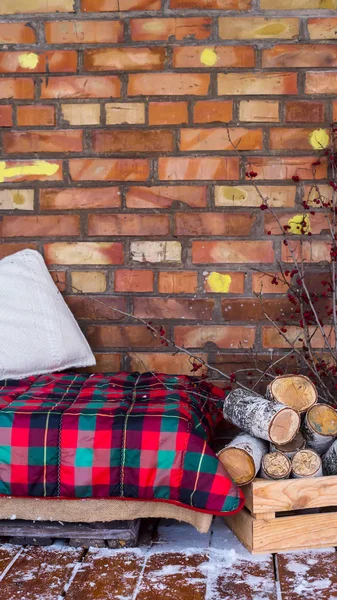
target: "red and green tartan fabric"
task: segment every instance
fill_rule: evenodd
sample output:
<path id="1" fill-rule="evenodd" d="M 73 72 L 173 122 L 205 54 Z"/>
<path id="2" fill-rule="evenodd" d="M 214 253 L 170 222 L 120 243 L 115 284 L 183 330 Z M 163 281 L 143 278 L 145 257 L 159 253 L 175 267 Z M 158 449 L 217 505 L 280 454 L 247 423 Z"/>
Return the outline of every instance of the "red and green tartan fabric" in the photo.
<path id="1" fill-rule="evenodd" d="M 69 372 L 28 378 L 20 381 L 9 380 L 0 382 L 0 494 L 25 497 L 94 498 L 135 499 L 164 501 L 215 514 L 226 514 L 239 510 L 243 504 L 242 493 L 233 483 L 209 445 L 216 422 L 222 416 L 221 409 L 222 391 L 193 377 L 128 373 L 88 375 Z"/>

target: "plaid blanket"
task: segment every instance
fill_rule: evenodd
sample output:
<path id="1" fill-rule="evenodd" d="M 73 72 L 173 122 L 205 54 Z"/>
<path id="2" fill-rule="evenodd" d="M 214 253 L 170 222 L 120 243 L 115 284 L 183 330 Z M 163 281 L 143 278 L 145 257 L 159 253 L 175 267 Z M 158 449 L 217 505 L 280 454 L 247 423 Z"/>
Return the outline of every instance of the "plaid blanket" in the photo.
<path id="1" fill-rule="evenodd" d="M 221 409 L 222 390 L 191 377 L 129 373 L 88 375 L 69 372 L 28 378 L 20 381 L 8 380 L 0 383 L 0 494 L 25 497 L 92 498 L 108 498 L 160 500 L 216 514 L 230 513 L 240 509 L 243 503 L 241 491 L 234 485 L 209 445 L 217 418 L 222 418 Z"/>

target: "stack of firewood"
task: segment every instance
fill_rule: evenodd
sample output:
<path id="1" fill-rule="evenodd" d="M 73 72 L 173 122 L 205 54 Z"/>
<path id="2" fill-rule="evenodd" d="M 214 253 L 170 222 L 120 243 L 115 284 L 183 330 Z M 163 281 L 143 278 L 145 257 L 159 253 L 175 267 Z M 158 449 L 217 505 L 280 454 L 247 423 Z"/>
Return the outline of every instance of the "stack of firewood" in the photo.
<path id="1" fill-rule="evenodd" d="M 268 479 L 278 480 L 290 477 L 298 478 L 337 474 L 337 411 L 329 405 L 318 401 L 318 394 L 314 385 L 307 377 L 299 375 L 284 375 L 274 379 L 267 389 L 266 397 L 255 395 L 243 389 L 236 389 L 225 398 L 223 412 L 224 418 L 242 430 L 230 443 L 218 452 L 218 457 L 235 483 L 242 485 L 250 483 L 258 476 Z"/>

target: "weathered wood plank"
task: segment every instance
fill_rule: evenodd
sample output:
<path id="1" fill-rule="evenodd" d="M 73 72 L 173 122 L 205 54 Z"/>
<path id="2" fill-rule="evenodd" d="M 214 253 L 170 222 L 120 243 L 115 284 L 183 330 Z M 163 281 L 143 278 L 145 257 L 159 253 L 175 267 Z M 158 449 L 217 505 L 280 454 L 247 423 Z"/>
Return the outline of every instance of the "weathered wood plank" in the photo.
<path id="1" fill-rule="evenodd" d="M 80 559 L 83 551 L 74 550 L 66 547 L 58 547 L 52 546 L 47 548 L 28 547 L 22 553 L 16 561 L 14 566 L 8 571 L 0 585 L 0 600 L 38 600 L 57 600 L 62 593 L 64 587 L 68 580 L 75 565 Z"/>
<path id="2" fill-rule="evenodd" d="M 251 515 L 248 510 L 244 508 L 243 510 L 236 514 L 231 516 L 225 517 L 225 522 L 227 525 L 234 533 L 237 537 L 245 546 L 249 551 L 253 552 L 253 529 L 254 519 Z"/>
<path id="3" fill-rule="evenodd" d="M 171 600 L 174 598 L 181 600 L 204 600 L 206 592 L 206 588 L 207 578 L 204 571 L 205 563 L 209 562 L 206 554 L 194 554 L 189 556 L 182 553 L 169 553 L 152 554 L 148 559 L 144 573 L 137 596 L 137 600 Z"/>
<path id="4" fill-rule="evenodd" d="M 337 476 L 329 476 L 325 477 L 300 479 L 296 480 L 268 481 L 261 479 L 256 479 L 253 483 L 243 487 L 246 498 L 246 505 L 252 513 L 267 512 L 282 512 L 310 508 L 314 508 L 336 506 L 337 490 Z"/>
<path id="5" fill-rule="evenodd" d="M 143 553 L 137 550 L 123 551 L 116 551 L 108 549 L 90 549 L 69 587 L 65 595 L 66 600 L 116 600 L 120 598 L 132 598 L 142 569 L 145 558 Z"/>
<path id="6" fill-rule="evenodd" d="M 324 551 L 312 551 L 297 553 L 281 554 L 277 555 L 277 562 L 279 582 L 282 595 L 282 600 L 331 600 L 337 597 L 337 555 L 333 547 Z"/>

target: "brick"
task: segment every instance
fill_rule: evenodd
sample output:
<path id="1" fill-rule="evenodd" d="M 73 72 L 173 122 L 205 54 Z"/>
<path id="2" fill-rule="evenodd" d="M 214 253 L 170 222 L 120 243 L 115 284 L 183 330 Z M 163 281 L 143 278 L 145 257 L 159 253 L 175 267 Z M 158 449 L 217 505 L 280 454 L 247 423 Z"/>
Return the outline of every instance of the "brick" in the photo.
<path id="1" fill-rule="evenodd" d="M 296 3 L 294 5 L 294 0 L 278 0 L 277 10 L 297 10 L 306 9 L 304 10 L 313 9 L 325 9 L 332 10 L 337 8 L 337 0 L 296 0 Z M 275 10 L 275 5 L 274 0 L 261 0 L 260 8 L 268 10 Z"/>
<path id="2" fill-rule="evenodd" d="M 48 72 L 54 73 L 57 72 L 76 72 L 77 66 L 77 51 L 50 51 L 38 54 L 30 51 L 8 52 L 0 52 L 0 73 L 31 73 L 36 72 L 43 73 L 47 71 L 48 64 Z"/>
<path id="3" fill-rule="evenodd" d="M 213 299 L 176 298 L 136 297 L 133 302 L 134 306 L 133 314 L 137 317 L 159 319 L 180 319 L 197 320 L 212 320 L 215 303 Z"/>
<path id="4" fill-rule="evenodd" d="M 244 101 L 240 102 L 239 113 L 239 117 L 240 121 L 255 122 L 279 122 L 279 103 L 276 101 L 250 100 Z"/>
<path id="5" fill-rule="evenodd" d="M 254 171 L 258 173 L 257 179 L 268 179 L 281 180 L 290 179 L 294 176 L 298 176 L 302 179 L 313 179 L 313 174 L 312 163 L 316 161 L 317 157 L 313 156 L 289 157 L 281 157 L 251 157 L 250 162 L 250 166 Z M 315 168 L 316 172 L 315 175 L 316 179 L 326 178 L 327 172 L 326 164 L 322 164 Z"/>
<path id="6" fill-rule="evenodd" d="M 257 74 L 245 73 L 234 73 L 218 74 L 218 91 L 219 95 L 261 95 L 262 89 L 264 95 L 280 95 L 297 94 L 297 73 L 270 73 L 266 72 Z"/>
<path id="7" fill-rule="evenodd" d="M 74 264 L 95 265 L 111 265 L 123 263 L 123 244 L 115 242 L 63 242 L 45 244 L 44 248 L 46 260 L 48 264 L 59 264 L 70 265 Z"/>
<path id="8" fill-rule="evenodd" d="M 239 165 L 238 158 L 234 157 L 213 157 L 192 158 L 182 157 L 158 158 L 158 169 L 159 179 L 172 181 L 185 180 L 216 180 L 237 179 L 239 175 Z"/>
<path id="9" fill-rule="evenodd" d="M 60 292 L 64 292 L 66 289 L 66 272 L 64 271 L 51 271 L 50 274 L 52 276 L 53 280 Z"/>
<path id="10" fill-rule="evenodd" d="M 170 8 L 202 9 L 209 10 L 209 9 L 232 10 L 248 10 L 251 6 L 251 0 L 170 0 Z"/>
<path id="11" fill-rule="evenodd" d="M 0 78 L 0 99 L 8 99 L 12 98 L 19 99 L 34 99 L 34 83 L 33 79 L 23 78 Z"/>
<path id="12" fill-rule="evenodd" d="M 264 348 L 289 348 L 289 344 L 287 342 L 277 330 L 275 327 L 262 327 L 262 342 Z M 286 338 L 298 348 L 302 348 L 304 337 L 303 329 L 293 326 L 287 326 Z M 315 331 L 314 328 L 310 328 L 310 334 L 311 346 L 315 348 L 324 348 L 325 344 L 324 343 L 323 337 L 320 331 Z M 331 328 L 325 327 L 325 332 L 328 338 L 331 337 Z"/>
<path id="13" fill-rule="evenodd" d="M 209 293 L 234 294 L 240 294 L 244 293 L 245 281 L 245 273 L 239 272 L 226 272 L 222 271 L 218 272 L 214 271 L 210 272 L 205 271 L 204 274 L 204 288 L 205 292 Z"/>
<path id="14" fill-rule="evenodd" d="M 66 12 L 74 12 L 74 0 L 29 0 L 29 3 L 23 3 L 22 0 L 1 0 L 0 9 L 0 14 L 6 15 L 13 14 L 30 13 L 28 14 L 41 13 Z"/>
<path id="15" fill-rule="evenodd" d="M 175 124 L 188 123 L 188 107 L 187 102 L 149 102 L 149 125 Z"/>
<path id="16" fill-rule="evenodd" d="M 38 181 L 62 181 L 63 177 L 62 161 L 53 159 L 49 160 L 35 160 L 27 160 L 17 161 L 13 160 L 9 161 L 0 161 L 0 182 Z"/>
<path id="17" fill-rule="evenodd" d="M 160 10 L 161 6 L 161 0 L 123 0 L 123 3 L 121 5 L 120 0 L 82 0 L 81 7 L 84 12 L 110 12 L 108 11 L 117 12 L 122 11 L 145 10 Z"/>
<path id="18" fill-rule="evenodd" d="M 43 78 L 41 88 L 41 99 L 56 98 L 104 98 L 119 97 L 121 86 L 118 76 L 94 76 L 90 77 L 84 76 L 73 77 L 70 76 L 66 77 L 61 77 Z"/>
<path id="19" fill-rule="evenodd" d="M 106 117 L 106 122 L 108 125 L 121 124 L 145 124 L 145 104 L 141 103 L 112 103 L 105 105 Z"/>
<path id="20" fill-rule="evenodd" d="M 96 365 L 90 367 L 86 367 L 85 370 L 87 372 L 98 373 L 114 373 L 118 372 L 122 370 L 122 355 L 115 353 L 101 353 L 95 352 Z"/>
<path id="21" fill-rule="evenodd" d="M 36 42 L 36 35 L 34 29 L 23 23 L 0 23 L 0 44 L 26 44 L 24 45 L 33 44 Z M 1 6 L 0 8 L 0 15 L 1 13 Z"/>
<path id="22" fill-rule="evenodd" d="M 229 128 L 228 130 L 223 128 L 193 129 L 182 129 L 180 133 L 180 151 L 198 151 L 221 150 L 234 150 L 235 146 L 239 150 L 253 150 L 262 149 L 263 144 L 262 133 L 262 129 Z"/>
<path id="23" fill-rule="evenodd" d="M 285 68 L 289 67 L 293 68 L 300 67 L 332 67 L 337 65 L 337 49 L 330 45 L 321 44 L 301 45 L 297 43 L 294 45 L 278 45 L 270 49 L 262 51 L 262 65 L 264 68 L 279 67 Z"/>
<path id="24" fill-rule="evenodd" d="M 181 262 L 182 248 L 180 242 L 176 241 L 150 241 L 144 242 L 139 241 L 135 242 L 132 242 L 130 247 L 131 259 L 135 262 L 164 263 Z"/>
<path id="25" fill-rule="evenodd" d="M 147 270 L 122 269 L 115 271 L 115 284 L 114 286 L 115 292 L 152 292 L 154 283 L 154 276 L 153 271 Z"/>
<path id="26" fill-rule="evenodd" d="M 324 117 L 325 107 L 324 103 L 317 102 L 303 101 L 290 101 L 285 103 L 286 114 L 285 118 L 286 122 L 294 123 L 299 122 L 314 123 L 318 123 L 324 121 Z"/>
<path id="27" fill-rule="evenodd" d="M 310 142 L 310 136 L 314 130 L 312 126 L 311 128 L 274 128 L 270 129 L 270 147 L 274 150 L 288 150 L 292 149 L 301 150 L 311 150 L 312 146 Z"/>
<path id="28" fill-rule="evenodd" d="M 259 191 L 252 185 L 241 185 L 239 186 L 215 186 L 215 206 L 248 206 L 259 207 L 262 203 L 260 192 L 264 198 L 268 199 L 268 204 L 273 207 L 290 207 L 295 205 L 296 186 L 271 186 L 259 185 L 259 186 Z"/>
<path id="29" fill-rule="evenodd" d="M 337 18 L 330 17 L 328 18 L 314 18 L 308 19 L 307 24 L 310 38 L 319 40 L 322 39 L 337 39 Z"/>
<path id="30" fill-rule="evenodd" d="M 70 159 L 69 164 L 71 178 L 75 181 L 84 181 L 88 180 L 99 181 L 145 181 L 149 176 L 149 162 L 144 159 L 89 159 Z"/>
<path id="31" fill-rule="evenodd" d="M 314 201 L 319 196 L 324 200 L 333 201 L 333 191 L 331 187 L 327 184 L 319 184 L 319 195 L 317 192 L 315 183 L 311 183 L 313 184 L 304 186 L 304 199 L 308 201 L 309 205 L 313 206 L 316 208 L 318 207 Z"/>
<path id="32" fill-rule="evenodd" d="M 335 70 L 330 72 L 326 71 L 322 72 L 323 71 L 316 72 L 307 72 L 306 75 L 305 92 L 309 94 L 315 94 L 313 95 L 322 94 L 337 94 L 337 74 Z"/>
<path id="33" fill-rule="evenodd" d="M 8 132 L 4 133 L 3 138 L 4 150 L 8 153 L 16 153 L 51 152 L 56 153 L 79 152 L 83 150 L 82 132 L 74 130 L 60 130 L 56 131 L 42 131 Z"/>
<path id="34" fill-rule="evenodd" d="M 130 187 L 126 194 L 126 203 L 128 208 L 173 208 L 178 207 L 182 204 L 197 208 L 201 208 L 207 205 L 207 188 L 203 186 L 154 186 L 152 187 Z"/>
<path id="35" fill-rule="evenodd" d="M 244 243 L 241 241 L 198 241 L 192 242 L 192 257 L 193 263 L 199 264 L 216 263 L 270 263 L 274 261 L 274 252 L 272 242 L 268 241 L 249 241 L 245 240 Z"/>
<path id="36" fill-rule="evenodd" d="M 18 189 L 5 189 L 0 191 L 0 211 L 7 210 L 23 210 L 25 211 L 34 209 L 34 190 Z"/>
<path id="37" fill-rule="evenodd" d="M 178 353 L 172 356 L 172 352 L 160 353 L 155 353 L 137 352 L 137 354 L 130 354 L 130 366 L 131 370 L 143 373 L 148 371 L 167 374 L 182 374 L 189 375 L 193 374 L 190 357 L 183 353 Z M 193 355 L 203 361 L 207 361 L 207 354 L 197 353 Z M 198 371 L 198 376 L 200 376 L 203 372 L 206 373 L 207 369 L 203 368 Z"/>
<path id="38" fill-rule="evenodd" d="M 278 294 L 287 293 L 288 289 L 288 285 L 284 281 L 284 277 L 281 272 L 274 272 L 270 273 L 252 273 L 252 291 L 257 294 L 263 293 L 264 294 Z M 278 281 L 277 285 L 271 283 L 275 275 Z"/>
<path id="39" fill-rule="evenodd" d="M 220 348 L 235 348 L 244 347 L 249 348 L 253 345 L 255 337 L 255 330 L 253 327 L 231 326 L 230 325 L 222 326 L 178 326 L 174 328 L 174 339 L 176 344 L 181 347 L 190 348 L 201 348 L 210 342 Z"/>
<path id="40" fill-rule="evenodd" d="M 160 272 L 159 274 L 158 289 L 159 293 L 168 294 L 177 294 L 186 293 L 191 294 L 196 292 L 198 284 L 197 277 L 197 273 L 192 271 L 169 271 L 165 272 Z"/>
<path id="41" fill-rule="evenodd" d="M 164 68 L 165 56 L 165 48 L 158 47 L 156 48 L 134 48 L 107 48 L 88 50 L 84 51 L 84 69 L 87 71 L 105 71 L 120 70 L 125 71 L 146 70 L 160 70 Z"/>
<path id="42" fill-rule="evenodd" d="M 42 189 L 40 192 L 40 206 L 41 210 L 96 209 L 119 208 L 121 204 L 121 198 L 118 188 L 110 187 L 105 188 L 92 188 Z"/>
<path id="43" fill-rule="evenodd" d="M 206 46 L 187 46 L 183 47 L 178 47 L 173 49 L 173 66 L 176 68 L 208 68 L 212 67 L 217 68 L 228 67 L 233 68 L 250 67 L 254 67 L 255 63 L 255 57 L 254 48 L 250 46 L 216 46 L 213 48 Z"/>
<path id="44" fill-rule="evenodd" d="M 30 126 L 51 126 L 55 125 L 55 110 L 54 106 L 48 105 L 24 105 L 22 106 L 17 106 L 17 122 L 19 126 L 29 127 Z"/>
<path id="45" fill-rule="evenodd" d="M 96 125 L 100 124 L 100 104 L 90 104 L 65 104 L 61 105 L 62 116 L 63 120 L 74 126 L 92 125 Z"/>
<path id="46" fill-rule="evenodd" d="M 199 123 L 228 122 L 232 120 L 233 106 L 233 102 L 230 100 L 200 100 L 195 103 L 194 108 L 194 115 L 193 119 L 195 123 Z"/>
<path id="47" fill-rule="evenodd" d="M 64 236 L 80 235 L 80 228 L 79 217 L 75 215 L 49 216 L 31 215 L 33 216 L 4 216 L 0 227 L 1 233 L 3 237 L 31 237 Z"/>
<path id="48" fill-rule="evenodd" d="M 299 18 L 277 18 L 251 17 L 220 17 L 218 22 L 219 24 L 219 37 L 226 40 L 235 39 L 242 40 L 259 39 L 257 40 L 272 38 L 293 39 L 299 36 Z"/>
<path id="49" fill-rule="evenodd" d="M 292 228 L 288 231 L 289 235 L 291 233 L 300 235 L 302 227 L 304 229 L 306 234 L 309 230 L 313 234 L 320 234 L 329 229 L 329 225 L 325 214 L 318 212 L 312 215 L 302 209 L 291 213 L 276 213 L 280 222 L 282 227 L 288 225 Z M 264 228 L 266 234 L 270 230 L 273 235 L 279 235 L 284 232 L 280 230 L 280 227 L 275 218 L 275 216 L 270 213 L 264 215 Z M 301 225 L 302 221 L 305 224 Z"/>
<path id="50" fill-rule="evenodd" d="M 106 273 L 101 271 L 72 271 L 71 274 L 71 285 L 73 293 L 81 292 L 88 293 L 102 293 L 106 291 L 107 284 L 106 279 Z"/>
<path id="51" fill-rule="evenodd" d="M 112 236 L 164 236 L 169 234 L 170 229 L 170 225 L 168 216 L 162 215 L 119 214 L 97 214 L 88 216 L 88 236 L 103 236 L 107 237 Z"/>
<path id="52" fill-rule="evenodd" d="M 210 76 L 207 74 L 185 73 L 165 73 L 161 74 L 153 73 L 147 74 L 133 74 L 129 75 L 128 95 L 133 96 L 151 95 L 160 96 L 185 95 L 207 95 L 210 83 Z"/>
<path id="53" fill-rule="evenodd" d="M 123 320 L 124 316 L 118 311 L 126 311 L 125 302 L 124 298 L 105 296 L 103 302 L 101 295 L 90 297 L 78 294 L 70 296 L 63 297 L 77 320 L 99 321 L 101 320 L 118 321 Z"/>
<path id="54" fill-rule="evenodd" d="M 109 349 L 122 348 L 157 348 L 161 346 L 160 336 L 153 333 L 143 325 L 96 325 L 87 327 L 87 338 L 91 347 L 98 349 L 111 348 Z"/>
<path id="55" fill-rule="evenodd" d="M 273 320 L 280 318 L 288 318 L 294 314 L 295 309 L 286 296 L 282 298 L 262 298 L 263 306 L 258 298 L 241 298 L 237 299 L 233 298 L 229 299 L 222 299 L 221 304 L 222 316 L 227 321 L 255 322 L 266 320 L 265 313 Z"/>
<path id="56" fill-rule="evenodd" d="M 211 34 L 212 19 L 206 17 L 176 18 L 159 18 L 151 17 L 147 19 L 130 19 L 131 37 L 133 41 L 141 41 L 172 40 L 172 38 L 179 41 L 188 38 L 199 40 L 203 40 L 209 38 Z"/>
<path id="57" fill-rule="evenodd" d="M 167 130 L 144 130 L 140 129 L 120 130 L 108 130 L 95 130 L 92 134 L 93 151 L 98 153 L 111 152 L 127 153 L 142 152 L 169 152 L 174 150 L 174 142 L 173 133 Z"/>
<path id="58" fill-rule="evenodd" d="M 337 103 L 335 100 L 333 103 L 333 120 L 336 121 L 337 121 Z"/>
<path id="59" fill-rule="evenodd" d="M 52 44 L 70 44 L 74 43 L 85 44 L 89 44 L 118 43 L 123 41 L 124 33 L 123 21 L 97 21 L 93 20 L 91 21 L 67 20 L 65 21 L 54 21 L 45 23 L 45 34 L 47 43 Z"/>
<path id="60" fill-rule="evenodd" d="M 222 212 L 213 213 L 207 212 L 194 213 L 188 212 L 183 213 L 177 213 L 175 217 L 175 229 L 176 235 L 181 236 L 242 236 L 249 235 L 255 220 L 255 216 L 250 214 L 244 213 L 226 214 Z"/>
<path id="61" fill-rule="evenodd" d="M 301 260 L 302 256 L 304 262 L 311 263 L 330 262 L 331 259 L 330 254 L 331 244 L 325 241 L 318 241 L 306 241 L 301 244 L 299 241 L 291 241 L 291 248 L 295 254 L 297 260 Z M 282 245 L 282 260 L 287 263 L 293 263 L 293 258 L 289 247 Z"/>
<path id="62" fill-rule="evenodd" d="M 32 249 L 37 250 L 37 246 L 35 242 L 31 243 L 23 242 L 25 243 L 4 243 L 0 244 L 0 259 L 4 258 L 13 254 L 20 251 L 27 249 Z"/>
<path id="63" fill-rule="evenodd" d="M 12 106 L 8 105 L 0 105 L 0 127 L 10 127 L 13 125 L 12 114 Z"/>

